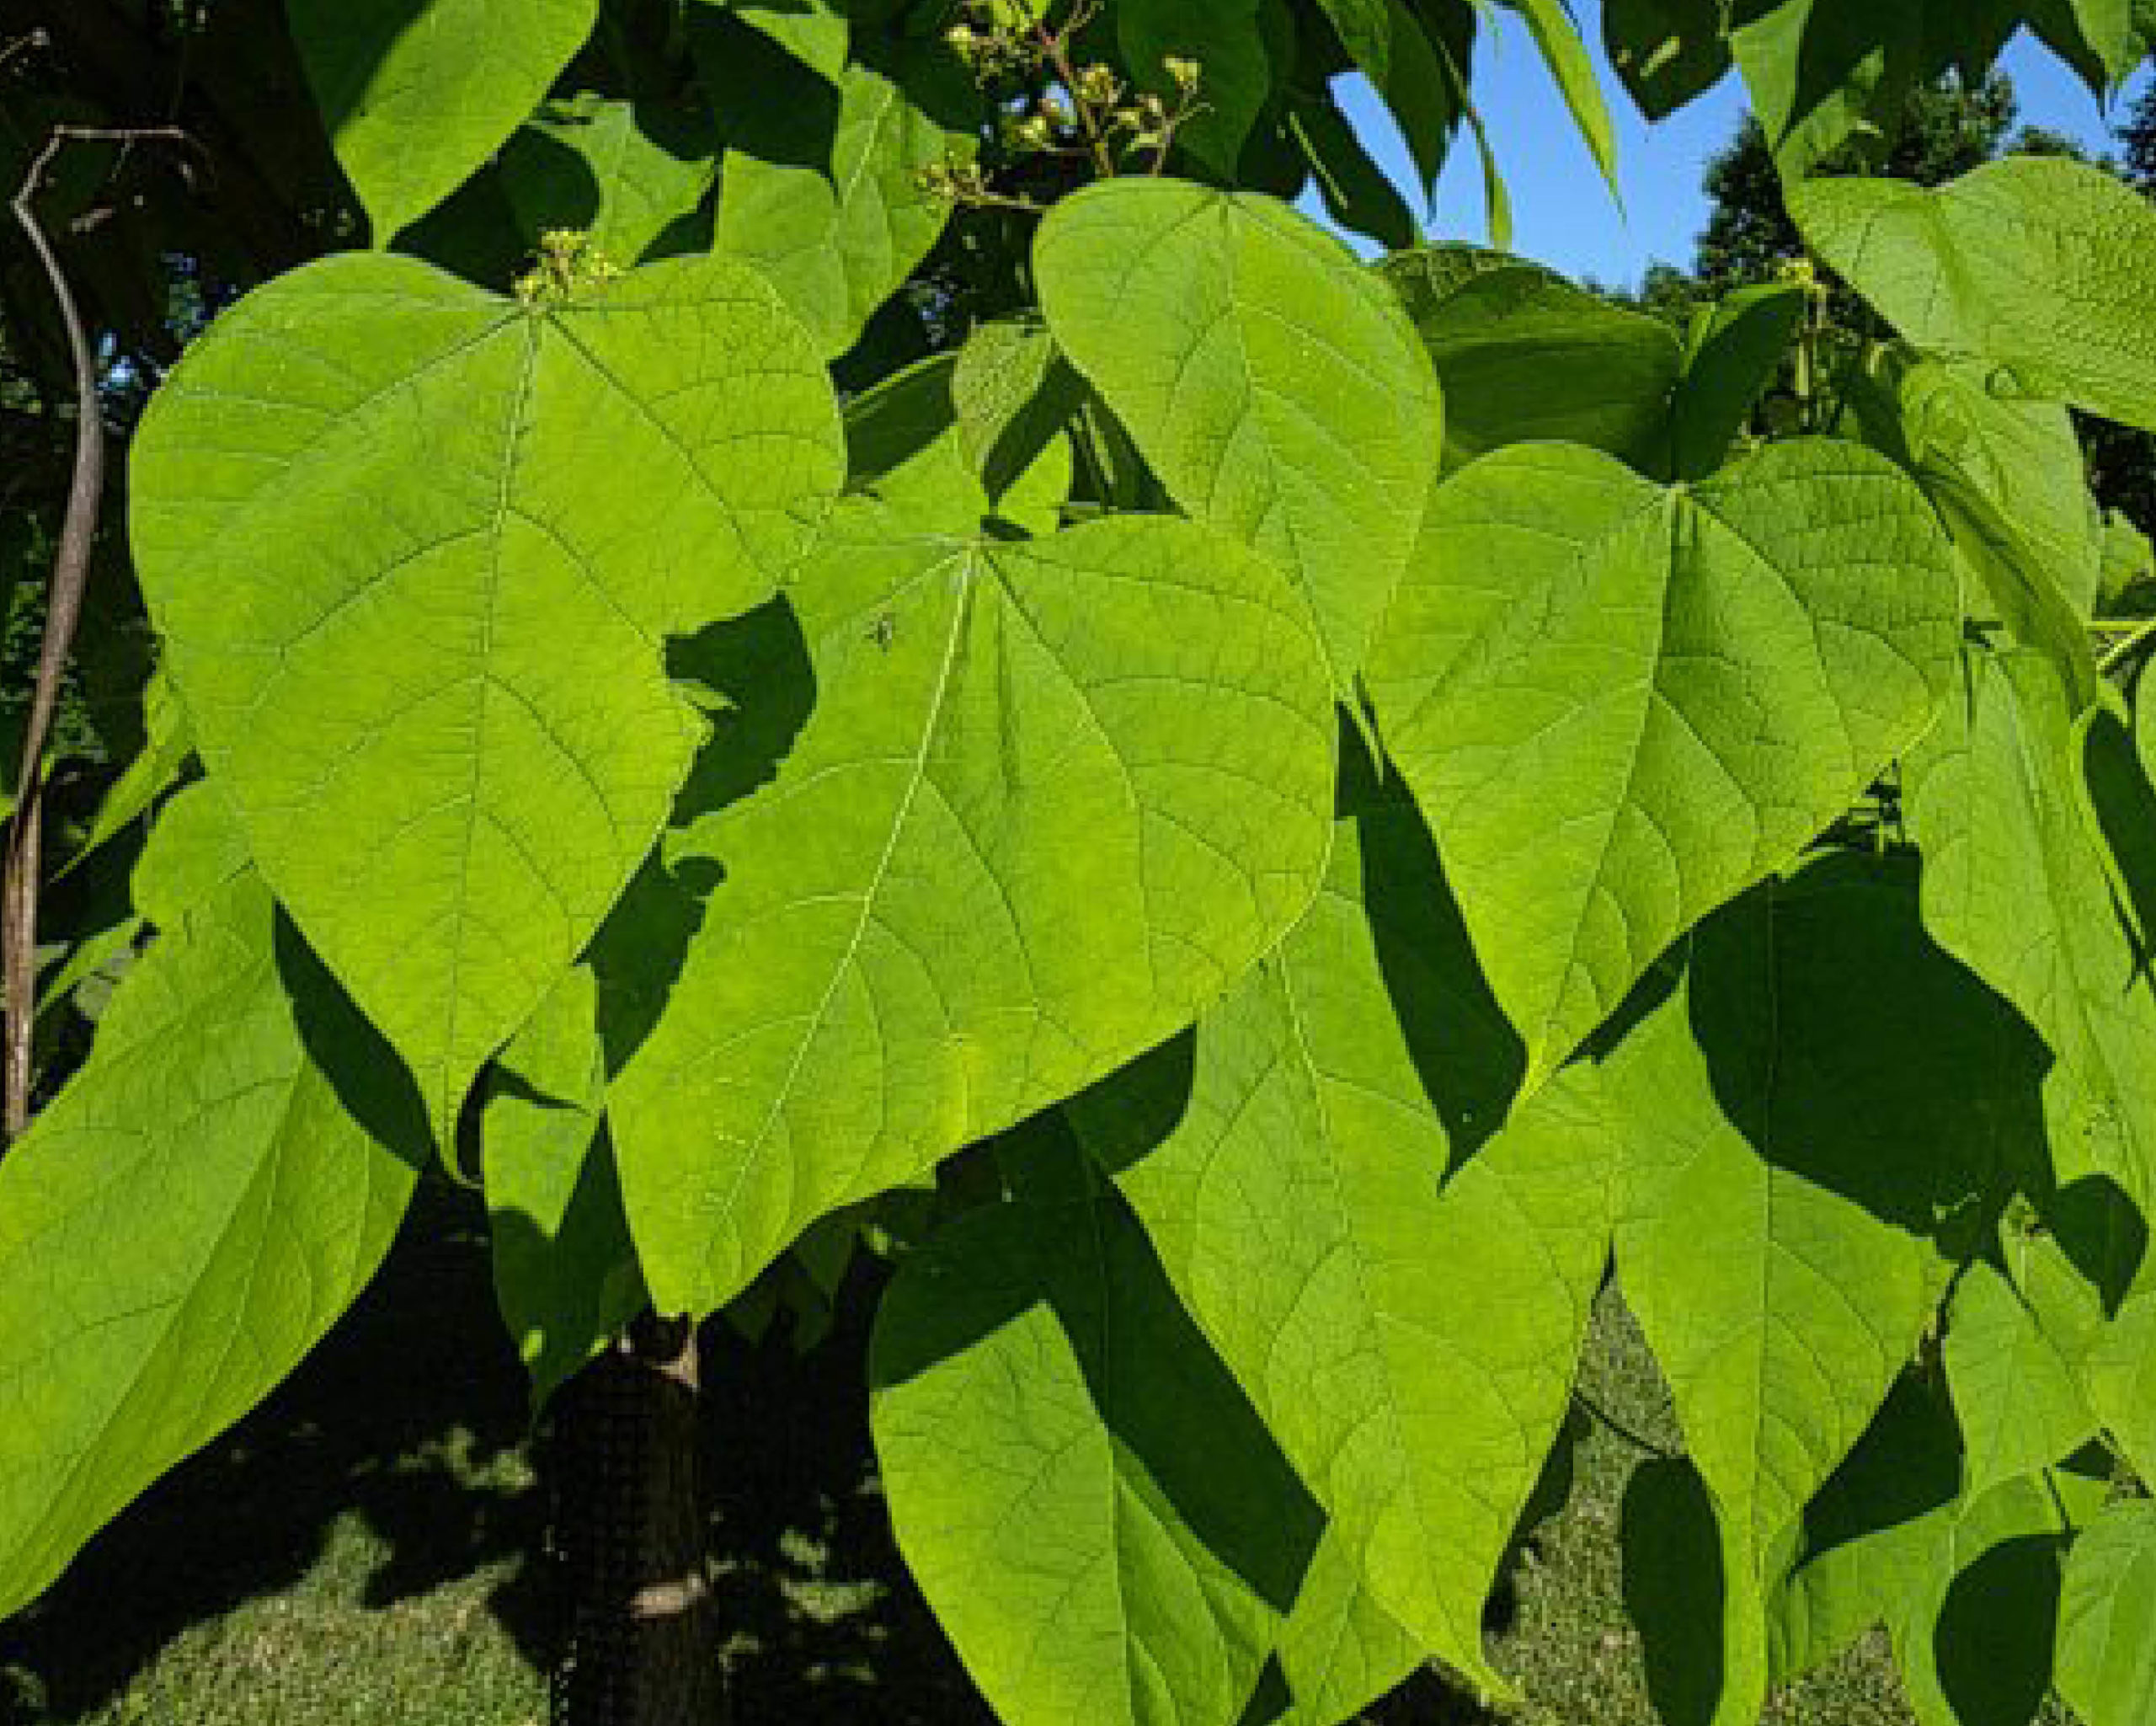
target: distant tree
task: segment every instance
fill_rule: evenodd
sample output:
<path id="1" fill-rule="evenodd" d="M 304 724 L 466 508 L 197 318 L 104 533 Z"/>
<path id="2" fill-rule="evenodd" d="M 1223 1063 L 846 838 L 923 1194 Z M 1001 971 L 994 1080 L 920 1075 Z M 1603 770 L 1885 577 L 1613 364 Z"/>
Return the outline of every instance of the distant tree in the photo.
<path id="1" fill-rule="evenodd" d="M 2116 131 L 2115 136 L 2122 152 L 2121 168 L 2124 177 L 2145 195 L 2156 198 L 2156 85 L 2150 86 L 2136 102 L 2125 122 Z"/>

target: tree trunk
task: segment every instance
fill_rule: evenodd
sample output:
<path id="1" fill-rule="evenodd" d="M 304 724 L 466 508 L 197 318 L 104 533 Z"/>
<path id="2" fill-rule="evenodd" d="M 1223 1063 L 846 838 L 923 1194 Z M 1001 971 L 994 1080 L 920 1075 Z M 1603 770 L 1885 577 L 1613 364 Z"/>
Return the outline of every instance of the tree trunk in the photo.
<path id="1" fill-rule="evenodd" d="M 724 1717 L 707 1560 L 699 1465 L 697 1340 L 692 1323 L 645 1315 L 623 1339 L 563 1388 L 557 1409 L 550 1458 L 554 1478 L 555 1539 L 566 1595 L 567 1647 L 554 1684 L 554 1726 L 719 1726 Z"/>

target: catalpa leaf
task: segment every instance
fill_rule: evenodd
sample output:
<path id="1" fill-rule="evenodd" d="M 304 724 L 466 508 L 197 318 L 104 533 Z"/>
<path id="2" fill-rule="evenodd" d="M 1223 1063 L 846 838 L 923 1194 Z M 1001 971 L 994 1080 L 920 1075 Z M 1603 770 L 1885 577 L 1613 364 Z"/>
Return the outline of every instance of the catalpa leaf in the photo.
<path id="1" fill-rule="evenodd" d="M 762 601 L 800 555 L 842 472 L 836 405 L 811 344 L 759 276 L 724 260 L 683 260 L 646 266 L 592 299 L 524 304 L 483 293 L 408 259 L 346 255 L 304 267 L 246 297 L 195 345 L 152 403 L 133 451 L 131 532 L 141 580 L 203 761 L 238 815 L 263 874 L 333 970 L 415 1071 L 443 1136 L 481 1063 L 526 1019 L 584 943 L 659 833 L 693 751 L 699 721 L 664 675 L 662 640 Z"/>
<path id="2" fill-rule="evenodd" d="M 598 1030 L 599 990 L 592 969 L 582 965 L 567 972 L 501 1055 L 483 1116 L 483 1184 L 489 1218 L 493 1277 L 498 1306 L 531 1377 L 534 1412 L 638 1316 L 646 1303 L 603 1120 L 606 1066 Z"/>
<path id="3" fill-rule="evenodd" d="M 959 1218 L 905 1264 L 882 1305 L 872 1355 L 872 1417 L 881 1473 L 901 1552 L 984 1696 L 1009 1726 L 1236 1726 L 1318 1542 L 1324 1518 L 1177 1302 L 1139 1227 L 1052 1116 L 1025 1134 L 1014 1198 Z"/>
<path id="4" fill-rule="evenodd" d="M 1458 465 L 1510 443 L 1555 439 L 1600 448 L 1658 478 L 1669 471 L 1671 405 L 1682 362 L 1679 343 L 1664 323 L 1615 307 L 1537 265 L 1465 247 L 1440 247 L 1396 255 L 1384 262 L 1381 273 L 1400 295 L 1433 362 L 1444 394 L 1444 448 L 1449 464 Z"/>
<path id="5" fill-rule="evenodd" d="M 1662 120 L 1718 84 L 1731 67 L 1724 0 L 1605 0 L 1601 8 L 1604 44 L 1611 64 L 1645 116 L 1654 120 Z"/>
<path id="6" fill-rule="evenodd" d="M 1685 341 L 1683 367 L 1672 401 L 1672 446 L 1675 476 L 1683 480 L 1702 479 L 1722 465 L 1763 393 L 1774 380 L 1806 310 L 1806 291 L 1796 284 L 1769 283 L 1739 288 L 1695 312 Z"/>
<path id="7" fill-rule="evenodd" d="M 2072 787 L 2073 712 L 2047 660 L 2029 651 L 1968 653 L 1966 691 L 1905 769 L 1905 803 L 1910 828 L 1925 857 L 1922 910 L 1934 938 L 2022 1013 L 2056 1057 L 2044 1083 L 2052 1173 L 2062 1188 L 2090 1178 L 2111 1182 L 2145 1210 L 2156 1184 L 2156 1002 L 2137 977 L 2139 962 L 2116 912 L 2108 878 Z M 2136 1269 L 2127 1263 L 2108 1268 L 2121 1281 Z"/>
<path id="8" fill-rule="evenodd" d="M 2132 189 L 2102 170 L 2065 159 L 2020 157 L 1988 165 L 1935 191 L 1889 179 L 1824 178 L 1790 189 L 1788 205 L 1809 245 L 1919 347 L 1942 357 L 1981 361 L 1993 367 L 1991 387 L 2012 394 L 2060 401 L 2147 430 L 2156 430 L 2156 283 L 2145 265 L 2156 240 L 2156 212 Z"/>
<path id="9" fill-rule="evenodd" d="M 1195 518 L 1246 542 L 1289 573 L 1310 596 L 1320 621 L 1337 686 L 1349 694 L 1379 617 L 1408 558 L 1425 494 L 1439 457 L 1443 428 L 1438 389 L 1414 332 L 1390 292 L 1332 238 L 1273 200 L 1160 179 L 1127 179 L 1096 185 L 1057 204 L 1034 244 L 1038 294 L 1053 336 L 1124 425 L 1177 501 Z"/>
<path id="10" fill-rule="evenodd" d="M 599 0 L 286 0 L 293 40 L 338 158 L 370 216 L 376 243 L 382 245 L 456 190 L 535 111 L 558 75 L 593 32 Z"/>
<path id="11" fill-rule="evenodd" d="M 926 172 L 974 158 L 979 98 L 963 66 L 940 44 L 904 42 L 893 48 L 888 69 L 852 61 L 836 74 L 837 102 L 828 139 L 811 160 L 801 162 L 738 145 L 726 153 L 715 243 L 719 252 L 756 264 L 777 284 L 830 357 L 852 347 L 873 313 L 900 286 L 939 238 L 953 208 L 951 199 L 925 183 Z"/>
<path id="12" fill-rule="evenodd" d="M 1960 600 L 1951 553 L 1924 497 L 1881 458 L 1849 444 L 1802 441 L 1770 447 L 1693 488 L 1658 488 L 1602 453 L 1566 446 L 1518 446 L 1484 458 L 1438 487 L 1427 511 L 1419 553 L 1388 616 L 1367 680 L 1389 751 L 1428 817 L 1493 991 L 1529 1045 L 1530 1089 L 1559 1067 L 1673 938 L 1714 907 L 1795 858 L 1930 721 L 1952 675 Z"/>
<path id="13" fill-rule="evenodd" d="M 1198 1023 L 1194 1048 L 1171 1049 L 1073 1103 L 1066 1112 L 1146 1226 L 1177 1292 L 1334 1520 L 1378 1604 L 1424 1646 L 1489 1694 L 1511 1693 L 1482 1649 L 1483 1606 L 1566 1408 L 1577 1352 L 1608 1254 L 1609 1179 L 1618 1161 L 1588 1079 L 1559 1082 L 1489 1144 L 1520 1071 L 1519 1047 L 1486 997 L 1412 804 L 1369 792 L 1337 839 L 1326 890 L 1280 951 Z M 1492 1311 L 1490 1290 L 1508 1290 L 1503 1312 Z"/>
<path id="14" fill-rule="evenodd" d="M 2144 1499 L 2113 1504 L 2079 1536 L 2068 1558 L 2060 1604 L 2057 1685 L 2059 1694 L 2088 1726 L 2145 1726 L 2156 1691 L 2156 1504 Z"/>
<path id="15" fill-rule="evenodd" d="M 1626 1297 L 1668 1380 L 1690 1458 L 1706 1483 L 1720 1526 L 1725 1613 L 1721 1726 L 1756 1722 L 1768 1682 L 1765 1603 L 1804 1506 L 1863 1434 L 1925 1330 L 1959 1249 L 1942 1221 L 1969 1210 L 2035 1132 L 2041 1050 L 2009 1011 L 1923 935 L 1908 870 L 1842 858 L 1760 888 L 1697 932 L 1684 978 L 1604 1063 L 1604 1091 L 1630 1146 L 1615 1256 Z"/>
<path id="16" fill-rule="evenodd" d="M 503 189 L 520 228 L 536 248 L 548 230 L 580 230 L 601 256 L 625 266 L 655 253 L 703 249 L 711 224 L 695 214 L 718 178 L 718 144 L 709 120 L 692 111 L 584 94 L 569 101 L 550 104 L 521 129 L 501 153 L 499 170 Z"/>
<path id="17" fill-rule="evenodd" d="M 248 872 L 184 914 L 124 981 L 104 1017 L 88 1062 L 0 1164 L 0 1611 L 11 1612 L 45 1588 L 87 1539 L 159 1475 L 237 1419 L 282 1379 L 357 1295 L 388 1248 L 427 1151 L 424 1114 L 393 1060 L 284 925 L 259 878 Z M 347 1112 L 345 1096 L 366 1098 L 365 1122 Z"/>
<path id="18" fill-rule="evenodd" d="M 1920 4 L 1876 5 L 1870 0 L 1753 0 L 1731 13 L 1727 34 L 1733 56 L 1785 184 L 1796 182 L 1852 137 L 1870 144 L 1898 119 L 1901 104 L 1918 69 L 1923 46 L 1923 9 Z"/>
<path id="19" fill-rule="evenodd" d="M 661 1309 L 707 1311 L 726 1301 L 817 1216 L 916 1176 L 944 1156 L 1083 1087 L 1176 1031 L 1279 940 L 1315 894 L 1328 849 L 1336 722 L 1309 610 L 1278 571 L 1226 539 L 1175 519 L 1116 518 L 1034 541 L 906 533 L 888 509 L 864 502 L 845 510 L 791 592 L 814 667 L 815 707 L 772 787 L 713 815 L 685 842 L 725 870 L 662 1019 L 616 1082 L 610 1103 L 631 1223 Z M 744 701 L 792 699 L 767 688 Z"/>
<path id="20" fill-rule="evenodd" d="M 2011 1479 L 2062 1461 L 2096 1435 L 2097 1425 L 2057 1339 L 2046 1333 L 2005 1274 L 1980 1260 L 1967 1268 L 1955 1287 L 1943 1352 L 1948 1382 L 1967 1445 L 1967 1489 L 1972 1497 Z"/>
<path id="21" fill-rule="evenodd" d="M 1305 1573 L 1293 1607 L 1278 1632 L 1277 1652 L 1283 1694 L 1274 1707 L 1257 1707 L 1237 1726 L 1332 1726 L 1355 1718 L 1401 1683 L 1423 1663 L 1425 1658 L 1414 1639 L 1374 1600 L 1356 1541 L 1337 1523 L 1329 1524 Z"/>

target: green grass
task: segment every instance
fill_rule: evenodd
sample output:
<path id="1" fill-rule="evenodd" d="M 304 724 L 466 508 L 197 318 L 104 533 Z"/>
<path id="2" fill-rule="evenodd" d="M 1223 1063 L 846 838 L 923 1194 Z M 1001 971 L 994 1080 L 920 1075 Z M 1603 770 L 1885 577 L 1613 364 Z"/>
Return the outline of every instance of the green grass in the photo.
<path id="1" fill-rule="evenodd" d="M 552 1618 L 538 1550 L 544 1514 L 525 1442 L 522 1379 L 491 1312 L 483 1243 L 468 1215 L 437 1196 L 363 1305 L 264 1410 L 147 1496 L 88 1552 L 45 1602 L 0 1629 L 0 1726 L 535 1726 L 544 1720 Z M 737 1726 L 994 1726 L 896 1558 L 868 1453 L 857 1328 L 802 1363 L 782 1343 L 758 1349 L 718 1336 L 707 1362 L 714 1549 Z M 1532 1699 L 1531 1726 L 1656 1726 L 1640 1641 L 1625 1616 L 1619 1531 L 1626 1487 L 1638 1463 L 1676 1439 L 1665 1390 L 1636 1329 L 1613 1296 L 1598 1313 L 1582 1383 L 1587 1402 L 1607 1418 L 1575 1419 L 1566 1508 L 1535 1531 L 1493 1610 L 1498 1660 Z M 1769 1726 L 1908 1726 L 1910 1718 L 1881 1638 L 1774 1702 Z M 1472 1726 L 1490 1718 L 1425 1674 L 1371 1713 L 1372 1726 Z"/>

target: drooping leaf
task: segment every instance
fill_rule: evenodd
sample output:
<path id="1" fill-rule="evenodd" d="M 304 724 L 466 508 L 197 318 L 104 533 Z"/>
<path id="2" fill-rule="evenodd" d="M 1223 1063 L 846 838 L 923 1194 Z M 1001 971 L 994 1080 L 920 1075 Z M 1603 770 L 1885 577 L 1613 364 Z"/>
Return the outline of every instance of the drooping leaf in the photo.
<path id="1" fill-rule="evenodd" d="M 1900 105 L 1919 67 L 1924 44 L 1923 8 L 1917 4 L 1879 5 L 1870 0 L 1756 0 L 1732 16 L 1729 45 L 1785 181 L 1792 184 L 1853 136 L 1873 141 L 1899 118 Z"/>
<path id="2" fill-rule="evenodd" d="M 1924 916 L 1935 939 L 2015 1006 L 2043 1038 L 2056 1059 L 2044 1084 L 2052 1172 L 2061 1188 L 2089 1178 L 2110 1181 L 2144 1207 L 2156 1181 L 2156 1002 L 2136 981 L 2137 959 L 2113 904 L 2111 886 L 2072 790 L 2073 713 L 2047 660 L 2026 651 L 1967 653 L 1966 693 L 1949 704 L 1940 727 L 1906 764 L 1905 799 L 1910 828 L 1924 854 Z"/>
<path id="3" fill-rule="evenodd" d="M 1510 1692 L 1481 1649 L 1483 1606 L 1565 1412 L 1581 1340 L 1607 1257 L 1614 1148 L 1587 1081 L 1561 1082 L 1487 1145 L 1519 1074 L 1519 1048 L 1483 991 L 1415 809 L 1396 790 L 1364 794 L 1337 839 L 1328 887 L 1282 949 L 1198 1026 L 1194 1047 L 1166 1050 L 1070 1105 L 1071 1120 L 1145 1222 L 1179 1296 L 1333 1519 L 1377 1602 L 1428 1649 L 1489 1694 Z"/>
<path id="4" fill-rule="evenodd" d="M 1898 459 L 1931 498 L 1983 590 L 1970 599 L 1972 611 L 2003 620 L 2015 639 L 2047 655 L 2077 707 L 2094 698 L 2097 680 L 2085 625 L 2100 569 L 2098 520 L 2085 478 L 2079 443 L 2068 413 L 2057 403 L 1998 398 L 1972 367 L 1925 361 L 1899 370 L 1876 398 L 1866 394 L 1860 414 L 1891 414 L 1893 424 L 1874 439 Z"/>
<path id="5" fill-rule="evenodd" d="M 1564 99 L 1575 122 L 1613 195 L 1619 186 L 1616 135 L 1595 68 L 1571 11 L 1570 0 L 1502 0 L 1502 3 L 1524 18 L 1529 34 Z"/>
<path id="6" fill-rule="evenodd" d="M 605 1062 L 597 1029 L 598 987 L 593 970 L 581 965 L 565 974 L 499 1060 L 499 1075 L 483 1117 L 483 1184 L 488 1210 L 494 1289 L 504 1319 L 530 1374 L 534 1411 L 634 1319 L 646 1301 L 624 1214 L 610 1144 L 604 1133 Z"/>
<path id="7" fill-rule="evenodd" d="M 1848 444 L 1804 441 L 1774 446 L 1689 489 L 1664 489 L 1597 452 L 1565 446 L 1517 446 L 1482 459 L 1439 486 L 1426 514 L 1422 550 L 1388 617 L 1368 678 L 1387 746 L 1430 820 L 1484 968 L 1529 1050 L 1529 1088 L 1556 1071 L 1674 938 L 1716 906 L 1782 866 L 1847 807 L 1888 760 L 1924 733 L 1954 674 L 1958 590 L 1950 551 L 1924 498 L 1881 458 Z"/>
<path id="8" fill-rule="evenodd" d="M 654 254 L 701 249 L 708 243 L 709 219 L 697 223 L 695 213 L 718 178 L 718 144 L 707 119 L 699 115 L 584 94 L 571 100 L 549 104 L 517 133 L 503 152 L 499 169 L 508 202 L 531 244 L 552 228 L 582 230 L 601 256 L 625 267 Z"/>
<path id="9" fill-rule="evenodd" d="M 1652 121 L 1662 120 L 1720 83 L 1732 64 L 1725 34 L 1723 0 L 1605 0 L 1601 8 L 1604 46 L 1612 66 L 1645 115 Z"/>
<path id="10" fill-rule="evenodd" d="M 1394 117 L 1427 190 L 1434 186 L 1461 116 L 1462 80 L 1458 67 L 1447 63 L 1451 45 L 1429 29 L 1408 0 L 1317 0 L 1318 7 L 1331 22 L 1348 54 Z"/>
<path id="11" fill-rule="evenodd" d="M 383 244 L 447 197 L 533 113 L 559 72 L 590 36 L 599 15 L 596 0 L 285 0 L 293 39 L 338 158 L 370 216 L 376 244 Z"/>
<path id="12" fill-rule="evenodd" d="M 1935 355 L 1988 365 L 1987 387 L 2002 393 L 2063 402 L 2147 430 L 2156 430 L 2156 286 L 2145 265 L 2156 240 L 2156 212 L 2131 188 L 2097 168 L 2062 158 L 2021 157 L 1992 163 L 1935 191 L 1892 179 L 1823 178 L 1790 190 L 1788 206 L 1810 246 L 1918 346 Z"/>
<path id="13" fill-rule="evenodd" d="M 1288 126 L 1331 220 L 1392 251 L 1418 244 L 1422 228 L 1415 214 L 1380 167 L 1374 161 L 1334 95 L 1329 90 L 1297 98 L 1289 108 Z"/>
<path id="14" fill-rule="evenodd" d="M 2156 1504 L 2144 1499 L 2115 1504 L 2080 1534 L 2068 1561 L 2060 1610 L 2057 1686 L 2060 1694 L 2088 1726 L 2144 1726 L 2156 1702 Z"/>
<path id="15" fill-rule="evenodd" d="M 1626 1036 L 1604 1066 L 1604 1089 L 1630 1148 L 1616 1260 L 1626 1297 L 1668 1380 L 1690 1457 L 1708 1485 L 1720 1526 L 1725 1596 L 1723 1686 L 1716 1722 L 1755 1722 L 1769 1678 L 1765 1606 L 1806 1504 L 1857 1442 L 1919 1342 L 1959 1247 L 1944 1231 L 1976 1203 L 2036 1125 L 2041 1050 L 2009 1012 L 1927 940 L 1918 921 L 1909 871 L 1843 858 L 1762 887 L 1699 930 L 1679 987 Z"/>
<path id="16" fill-rule="evenodd" d="M 1178 520 L 1120 517 L 1035 540 L 902 533 L 888 510 L 864 503 L 844 511 L 791 591 L 814 669 L 816 706 L 772 788 L 710 819 L 691 841 L 726 871 L 659 1025 L 620 1077 L 610 1098 L 625 1194 L 643 1261 L 662 1310 L 708 1310 L 725 1301 L 816 1216 L 890 1186 L 1113 1070 L 1181 1027 L 1280 939 L 1316 892 L 1328 845 L 1335 721 L 1313 623 L 1287 580 L 1231 542 Z"/>
<path id="17" fill-rule="evenodd" d="M 2047 1334 L 2005 1274 L 1980 1260 L 1968 1267 L 1957 1283 L 1948 1317 L 1944 1355 L 1947 1379 L 1967 1445 L 1966 1490 L 1973 1498 L 2004 1482 L 2063 1461 L 2096 1435 L 2096 1424 L 2057 1339 Z"/>
<path id="18" fill-rule="evenodd" d="M 1673 471 L 1677 478 L 1688 480 L 1706 478 L 1722 464 L 1764 391 L 1772 383 L 1806 312 L 1806 291 L 1796 284 L 1765 283 L 1737 289 L 1696 312 L 1686 339 L 1683 366 L 1672 400 Z"/>
<path id="19" fill-rule="evenodd" d="M 1385 260 L 1381 272 L 1400 296 L 1431 358 L 1444 393 L 1446 461 L 1455 466 L 1508 444 L 1541 440 L 1579 443 L 1606 451 L 1656 478 L 1668 473 L 1671 405 L 1681 363 L 1679 344 L 1663 322 L 1617 307 L 1537 265 L 1449 245 L 1401 254 Z"/>
<path id="20" fill-rule="evenodd" d="M 1319 617 L 1336 682 L 1346 694 L 1412 546 L 1417 520 L 1439 455 L 1443 414 L 1429 364 L 1393 296 L 1332 238 L 1271 199 L 1134 178 L 1096 185 L 1056 205 L 1035 241 L 1035 265 L 1042 307 L 1059 345 L 1107 401 L 1177 500 L 1196 518 L 1251 545 L 1300 582 Z"/>
<path id="21" fill-rule="evenodd" d="M 152 925 L 163 930 L 173 930 L 196 906 L 216 898 L 229 882 L 250 868 L 251 861 L 244 832 L 218 785 L 197 780 L 165 803 L 152 827 L 130 878 L 130 895 L 135 909 Z"/>
<path id="22" fill-rule="evenodd" d="M 1065 428 L 1079 411 L 1086 396 L 1084 386 L 1041 325 L 1032 320 L 990 321 L 974 329 L 961 349 L 949 385 L 960 446 L 994 503 L 1020 487 L 1051 446 L 1061 442 Z M 1064 494 L 1050 501 L 1050 508 L 1068 498 L 1068 472 L 1064 473 Z"/>
<path id="23" fill-rule="evenodd" d="M 899 287 L 941 236 L 952 202 L 924 182 L 925 171 L 971 161 L 976 150 L 979 96 L 963 66 L 941 43 L 900 42 L 890 47 L 888 67 L 850 61 L 835 76 L 836 101 L 828 138 L 819 139 L 807 161 L 736 142 L 725 157 L 716 241 L 719 252 L 752 262 L 771 276 L 816 336 L 825 355 L 835 357 L 853 346 L 874 312 Z"/>
<path id="24" fill-rule="evenodd" d="M 280 922 L 259 879 L 248 873 L 185 913 L 128 977 L 104 1016 L 88 1063 L 0 1162 L 0 1607 L 11 1612 L 49 1584 L 85 1541 L 157 1476 L 236 1420 L 286 1376 L 358 1293 L 387 1248 L 427 1151 L 424 1115 L 395 1062 Z"/>
<path id="25" fill-rule="evenodd" d="M 160 666 L 152 676 L 142 692 L 145 744 L 104 796 L 69 869 L 138 820 L 181 778 L 194 744 L 169 677 Z"/>
<path id="26" fill-rule="evenodd" d="M 883 1478 L 901 1551 L 983 1694 L 1010 1726 L 1236 1726 L 1316 1546 L 1324 1521 L 1243 1397 L 1181 1309 L 1141 1231 L 1053 1118 L 1028 1131 L 1017 1194 L 955 1221 L 905 1264 L 883 1303 L 872 1355 L 873 1422 Z"/>
<path id="27" fill-rule="evenodd" d="M 439 1130 L 446 1130 L 481 1062 L 528 1016 L 591 933 L 659 831 L 696 740 L 694 713 L 664 679 L 661 640 L 759 602 L 798 558 L 841 472 L 835 403 L 808 339 L 754 272 L 722 259 L 651 265 L 588 300 L 526 305 L 487 295 L 408 259 L 344 255 L 291 273 L 243 299 L 195 345 L 156 397 L 134 446 L 131 528 L 142 581 L 204 763 L 238 813 L 262 872 L 324 959 L 418 1073 Z"/>

